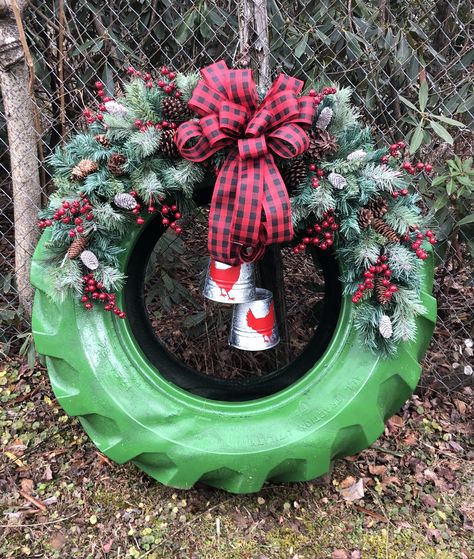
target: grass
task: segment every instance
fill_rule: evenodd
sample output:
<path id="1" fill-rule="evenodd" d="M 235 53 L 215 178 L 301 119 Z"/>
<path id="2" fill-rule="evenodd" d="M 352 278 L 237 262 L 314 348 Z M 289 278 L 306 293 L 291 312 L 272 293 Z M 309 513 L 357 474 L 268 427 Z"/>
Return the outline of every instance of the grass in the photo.
<path id="1" fill-rule="evenodd" d="M 50 390 L 45 371 L 39 367 L 31 372 L 13 359 L 0 373 L 0 428 L 2 451 L 0 455 L 0 558 L 95 559 L 99 558 L 206 559 L 468 559 L 472 550 L 473 519 L 472 490 L 474 479 L 472 436 L 472 390 L 467 388 L 441 398 L 437 396 L 413 397 L 387 426 L 385 434 L 371 448 L 357 455 L 336 462 L 331 473 L 321 479 L 306 483 L 266 485 L 259 494 L 236 496 L 201 485 L 186 492 L 165 487 L 149 478 L 132 465 L 114 465 L 89 442 L 76 419 L 67 417 L 59 407 Z M 347 488 L 359 479 L 363 480 L 364 496 L 356 501 L 347 500 Z"/>

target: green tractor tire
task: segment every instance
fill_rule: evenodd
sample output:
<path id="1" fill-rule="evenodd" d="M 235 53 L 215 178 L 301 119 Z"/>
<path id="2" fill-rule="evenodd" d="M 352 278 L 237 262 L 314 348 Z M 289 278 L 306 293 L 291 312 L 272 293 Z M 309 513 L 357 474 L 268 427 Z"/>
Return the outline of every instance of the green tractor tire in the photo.
<path id="1" fill-rule="evenodd" d="M 83 427 L 99 450 L 117 463 L 132 462 L 161 483 L 178 488 L 191 488 L 197 481 L 235 493 L 258 492 L 265 482 L 304 481 L 326 474 L 333 459 L 358 452 L 372 444 L 384 430 L 384 422 L 399 409 L 415 389 L 421 373 L 420 361 L 430 341 L 436 317 L 436 300 L 432 297 L 433 257 L 423 262 L 422 301 L 426 310 L 417 320 L 416 341 L 400 344 L 396 358 L 384 359 L 366 350 L 361 344 L 353 327 L 353 305 L 349 297 L 339 295 L 340 303 L 337 309 L 329 307 L 327 316 L 335 323 L 321 352 L 309 346 L 304 357 L 284 374 L 250 386 L 250 390 L 225 391 L 226 382 L 196 373 L 187 375 L 186 367 L 162 348 L 161 357 L 151 358 L 154 344 L 149 337 L 141 339 L 133 313 L 123 320 L 100 310 L 88 313 L 75 298 L 58 305 L 48 295 L 52 289 L 44 272 L 49 231 L 45 231 L 33 257 L 31 280 L 36 289 L 33 312 L 33 335 L 38 352 L 45 355 L 52 387 L 60 404 L 69 415 L 78 417 Z M 147 256 L 156 241 L 158 227 L 149 221 L 146 227 L 139 229 L 124 240 L 121 265 L 128 277 L 127 284 L 117 296 L 117 305 L 127 310 L 143 306 L 142 286 Z M 130 284 L 138 287 L 130 292 Z"/>

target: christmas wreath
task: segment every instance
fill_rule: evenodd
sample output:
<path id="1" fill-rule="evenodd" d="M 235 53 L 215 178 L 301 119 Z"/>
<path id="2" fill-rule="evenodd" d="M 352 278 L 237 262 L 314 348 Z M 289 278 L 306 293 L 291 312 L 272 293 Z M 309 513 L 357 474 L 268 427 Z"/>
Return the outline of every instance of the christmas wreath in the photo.
<path id="1" fill-rule="evenodd" d="M 160 212 L 162 224 L 180 234 L 193 207 L 195 192 L 207 175 L 217 175 L 209 222 L 209 249 L 213 258 L 232 265 L 258 259 L 268 243 L 291 243 L 296 258 L 309 247 L 335 251 L 339 259 L 344 294 L 351 294 L 356 309 L 355 326 L 367 348 L 388 355 L 395 353 L 398 342 L 412 340 L 416 337 L 415 316 L 425 311 L 420 301 L 421 268 L 429 246 L 437 241 L 421 214 L 419 198 L 412 183 L 418 173 L 430 173 L 430 165 L 403 160 L 405 144 L 401 141 L 386 147 L 377 147 L 369 127 L 361 125 L 358 110 L 350 103 L 351 90 L 344 87 L 307 88 L 302 94 L 303 82 L 281 74 L 268 92 L 258 95 L 249 70 L 231 70 L 221 61 L 198 73 L 184 74 L 162 67 L 158 76 L 128 68 L 130 79 L 115 98 L 108 97 L 102 81 L 95 84 L 98 101 L 97 110 L 84 109 L 87 127 L 49 157 L 55 189 L 45 210 L 41 212 L 39 226 L 51 230 L 47 246 L 46 270 L 54 287 L 51 295 L 57 303 L 76 295 L 87 310 L 99 305 L 123 319 L 126 315 L 116 304 L 114 294 L 126 280 L 118 265 L 119 244 L 132 228 L 143 225 L 148 215 Z"/>

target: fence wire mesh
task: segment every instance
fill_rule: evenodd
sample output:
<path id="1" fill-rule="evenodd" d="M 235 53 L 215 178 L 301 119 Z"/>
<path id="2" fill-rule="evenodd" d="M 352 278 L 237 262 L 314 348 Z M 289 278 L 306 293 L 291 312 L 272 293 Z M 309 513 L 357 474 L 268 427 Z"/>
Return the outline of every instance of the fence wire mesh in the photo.
<path id="1" fill-rule="evenodd" d="M 272 76 L 282 71 L 315 83 L 335 82 L 354 88 L 354 100 L 379 140 L 390 143 L 408 135 L 412 137 L 419 122 L 428 123 L 432 114 L 456 118 L 466 124 L 465 128 L 448 127 L 454 143 L 435 127 L 424 126 L 419 158 L 435 165 L 440 173 L 445 173 L 445 162 L 455 156 L 466 158 L 472 155 L 472 132 L 474 124 L 474 98 L 472 87 L 474 74 L 473 23 L 472 6 L 469 1 L 420 0 L 404 1 L 319 0 L 309 2 L 270 0 L 263 4 L 268 16 L 269 60 Z M 81 114 L 84 108 L 95 105 L 93 83 L 101 79 L 112 97 L 129 64 L 143 70 L 156 69 L 165 64 L 183 71 L 199 68 L 221 58 L 236 66 L 249 65 L 257 70 L 262 56 L 260 38 L 253 27 L 248 30 L 249 40 L 246 46 L 239 42 L 239 27 L 246 5 L 262 5 L 262 1 L 172 2 L 168 0 L 111 1 L 77 0 L 44 2 L 33 0 L 24 12 L 24 25 L 28 44 L 34 63 L 34 102 L 39 120 L 37 156 L 41 171 L 42 201 L 46 203 L 51 185 L 44 159 L 81 125 Z M 437 213 L 442 238 L 436 288 L 439 305 L 439 318 L 436 334 L 425 362 L 425 384 L 454 388 L 473 378 L 469 362 L 472 355 L 473 295 L 467 237 L 456 226 L 458 206 L 448 203 L 443 211 Z M 2 174 L 0 185 L 1 254 L 0 291 L 0 351 L 8 355 L 18 350 L 30 327 L 19 305 L 14 272 L 14 220 L 21 220 L 21 215 L 15 216 L 9 162 L 9 149 L 3 104 L 0 100 L 0 163 Z M 422 112 L 419 105 L 419 85 L 426 80 L 429 92 L 427 108 Z M 428 206 L 435 200 L 427 182 L 422 193 Z"/>

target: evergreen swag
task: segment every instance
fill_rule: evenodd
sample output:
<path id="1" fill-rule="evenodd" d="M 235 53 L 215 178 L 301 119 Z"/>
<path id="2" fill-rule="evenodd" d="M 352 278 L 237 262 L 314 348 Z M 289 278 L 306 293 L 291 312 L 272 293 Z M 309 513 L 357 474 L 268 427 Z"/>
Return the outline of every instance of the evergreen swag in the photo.
<path id="1" fill-rule="evenodd" d="M 181 232 L 179 219 L 193 207 L 193 192 L 204 176 L 206 167 L 178 157 L 171 142 L 177 125 L 191 117 L 187 104 L 200 76 L 196 73 L 185 75 L 162 68 L 158 80 L 129 68 L 130 79 L 121 98 L 107 98 L 101 81 L 96 83 L 100 112 L 83 111 L 88 125 L 87 130 L 72 137 L 68 144 L 50 157 L 48 162 L 53 169 L 55 190 L 46 209 L 40 215 L 40 228 L 52 228 L 48 244 L 51 257 L 47 264 L 58 302 L 75 293 L 89 310 L 94 299 L 122 318 L 126 315 L 115 306 L 114 292 L 121 287 L 125 279 L 118 267 L 119 243 L 133 226 L 144 224 L 144 213 L 161 212 L 163 225 L 172 227 L 177 235 Z M 421 163 L 414 166 L 407 162 L 400 166 L 403 141 L 380 150 L 376 148 L 369 128 L 360 126 L 358 111 L 350 103 L 351 90 L 325 87 L 320 94 L 310 90 L 318 109 L 310 135 L 312 148 L 301 157 L 288 161 L 277 161 L 290 193 L 296 245 L 293 250 L 297 254 L 313 244 L 324 250 L 333 245 L 340 258 L 343 288 L 356 306 L 355 325 L 367 347 L 385 355 L 395 354 L 397 342 L 412 340 L 416 334 L 415 317 L 424 310 L 420 300 L 421 261 L 428 256 L 421 244 L 425 242 L 436 243 L 432 231 L 420 232 L 423 225 L 416 193 L 408 190 L 410 176 L 421 170 L 430 171 L 430 167 Z M 97 257 L 98 267 L 87 269 L 84 264 L 91 260 L 80 256 L 85 248 Z M 214 157 L 214 167 L 219 167 L 223 154 Z"/>

